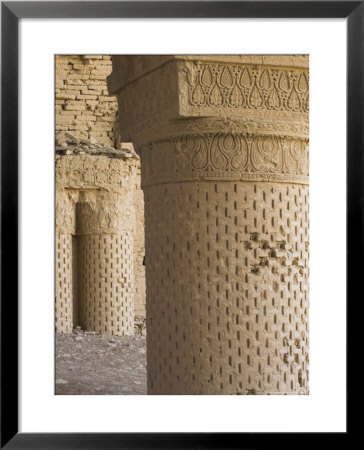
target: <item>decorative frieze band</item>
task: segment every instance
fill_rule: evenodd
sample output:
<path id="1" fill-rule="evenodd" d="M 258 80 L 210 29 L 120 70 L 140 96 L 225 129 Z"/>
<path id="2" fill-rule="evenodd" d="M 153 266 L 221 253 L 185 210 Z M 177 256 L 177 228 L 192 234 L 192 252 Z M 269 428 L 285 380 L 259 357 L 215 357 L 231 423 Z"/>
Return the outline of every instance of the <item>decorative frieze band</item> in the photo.
<path id="1" fill-rule="evenodd" d="M 261 135 L 253 136 L 248 134 L 234 133 L 208 133 L 204 134 L 186 135 L 149 144 L 141 148 L 142 176 L 144 186 L 169 182 L 215 179 L 222 180 L 270 181 L 308 184 L 309 165 L 308 156 L 308 140 L 284 136 L 268 135 Z"/>
<path id="2" fill-rule="evenodd" d="M 82 155 L 56 155 L 56 184 L 58 188 L 63 187 L 77 189 L 102 188 L 111 191 L 119 192 L 131 186 L 135 170 L 132 163 L 123 160 L 104 156 Z"/>
<path id="3" fill-rule="evenodd" d="M 196 63 L 186 63 L 185 78 L 188 85 L 188 102 L 190 106 L 200 108 L 201 110 L 215 108 L 229 108 L 233 110 L 243 109 L 273 111 L 286 111 L 290 113 L 309 113 L 309 84 L 308 71 L 297 69 L 287 69 L 238 64 Z"/>
<path id="4" fill-rule="evenodd" d="M 188 134 L 213 133 L 238 133 L 254 135 L 274 135 L 300 138 L 307 139 L 309 135 L 309 127 L 308 122 L 293 121 L 285 120 L 264 120 L 245 118 L 223 117 L 223 118 L 212 117 L 210 118 L 202 117 L 200 118 L 186 119 L 174 121 L 169 127 L 175 130 L 175 135 Z M 166 125 L 166 129 L 171 132 Z M 161 132 L 165 134 L 165 129 Z"/>
<path id="5" fill-rule="evenodd" d="M 191 135 L 211 133 L 226 133 L 250 135 L 272 135 L 292 137 L 303 139 L 308 139 L 309 135 L 309 125 L 307 121 L 299 120 L 280 120 L 276 119 L 242 118 L 231 116 L 233 117 L 202 117 L 186 118 L 166 121 L 161 124 L 159 123 L 146 127 L 142 130 L 134 135 L 134 143 L 137 149 L 142 147 L 147 143 L 155 141 L 160 141 L 184 135 Z"/>

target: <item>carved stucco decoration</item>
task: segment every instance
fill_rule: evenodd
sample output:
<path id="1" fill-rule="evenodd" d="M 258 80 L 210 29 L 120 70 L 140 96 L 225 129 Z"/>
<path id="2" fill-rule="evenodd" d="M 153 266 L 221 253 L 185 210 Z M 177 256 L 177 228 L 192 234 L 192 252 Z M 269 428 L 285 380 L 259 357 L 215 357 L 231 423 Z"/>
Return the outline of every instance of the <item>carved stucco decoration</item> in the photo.
<path id="1" fill-rule="evenodd" d="M 185 70 L 188 87 L 188 100 L 190 105 L 199 107 L 200 112 L 209 107 L 221 107 L 237 109 L 242 109 L 297 112 L 308 113 L 309 109 L 309 81 L 307 71 L 295 69 L 284 69 L 271 67 L 230 64 L 215 64 L 187 63 Z"/>
<path id="2" fill-rule="evenodd" d="M 257 119 L 257 118 L 240 117 L 234 114 L 228 116 L 222 118 L 216 117 L 208 118 L 204 117 L 189 119 L 178 120 L 172 123 L 166 131 L 161 130 L 164 136 L 166 133 L 187 134 L 216 132 L 227 133 L 243 133 L 253 135 L 257 134 L 264 135 L 269 135 L 274 134 L 295 137 L 299 137 L 304 139 L 308 139 L 309 129 L 307 121 L 290 121 L 282 119 L 277 119 L 273 120 L 268 118 Z"/>
<path id="3" fill-rule="evenodd" d="M 222 179 L 249 181 L 272 181 L 308 184 L 308 139 L 300 139 L 283 136 L 269 135 L 248 135 L 232 133 L 209 133 L 203 134 L 185 135 L 171 139 L 152 143 L 141 148 L 140 153 L 142 158 L 143 180 L 143 186 L 157 183 L 203 179 Z"/>
<path id="4" fill-rule="evenodd" d="M 308 58 L 301 55 L 291 57 L 287 56 L 277 57 L 272 55 L 256 57 L 238 55 L 214 56 L 179 56 L 162 57 L 128 57 L 125 68 L 115 56 L 114 61 L 114 71 L 109 78 L 109 88 L 114 95 L 121 89 L 119 99 L 119 110 L 120 132 L 124 141 L 132 140 L 137 149 L 150 142 L 188 133 L 227 132 L 243 132 L 253 134 L 283 134 L 289 136 L 308 138 L 309 87 Z M 125 86 L 118 84 L 117 76 L 123 77 L 124 72 L 128 74 Z M 148 59 L 151 69 L 145 73 L 145 64 L 141 62 Z M 254 64 L 254 61 L 266 61 L 270 65 Z M 156 63 L 159 58 L 160 66 Z"/>
<path id="5" fill-rule="evenodd" d="M 57 188 L 67 187 L 77 189 L 100 188 L 116 192 L 127 189 L 130 185 L 133 174 L 133 167 L 119 159 L 100 156 L 82 154 L 80 155 L 60 155 L 56 157 L 56 184 Z"/>

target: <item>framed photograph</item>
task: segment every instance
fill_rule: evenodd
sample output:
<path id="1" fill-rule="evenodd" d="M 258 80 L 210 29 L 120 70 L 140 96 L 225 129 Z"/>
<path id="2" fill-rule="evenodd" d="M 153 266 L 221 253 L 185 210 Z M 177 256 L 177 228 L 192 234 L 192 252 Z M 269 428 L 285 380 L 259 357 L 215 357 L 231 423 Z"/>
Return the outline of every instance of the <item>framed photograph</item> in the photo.
<path id="1" fill-rule="evenodd" d="M 1 3 L 2 63 L 1 88 L 1 447 L 8 448 L 261 448 L 288 444 L 292 433 L 298 434 L 302 446 L 313 436 L 347 441 L 347 303 L 358 294 L 363 265 L 363 104 L 363 5 L 361 1 L 223 2 L 218 1 L 8 2 Z"/>

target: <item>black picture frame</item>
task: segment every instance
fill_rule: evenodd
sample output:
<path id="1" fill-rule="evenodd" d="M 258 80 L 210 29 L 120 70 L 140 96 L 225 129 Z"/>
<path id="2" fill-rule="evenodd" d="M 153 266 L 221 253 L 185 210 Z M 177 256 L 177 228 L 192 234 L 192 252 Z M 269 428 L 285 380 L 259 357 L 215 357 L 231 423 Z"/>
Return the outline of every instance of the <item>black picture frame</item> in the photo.
<path id="1" fill-rule="evenodd" d="M 255 1 L 168 1 L 107 1 L 1 2 L 1 448 L 12 449 L 140 449 L 151 448 L 155 449 L 250 448 L 267 448 L 292 446 L 297 447 L 307 446 L 310 439 L 315 438 L 315 444 L 328 443 L 326 433 L 302 433 L 299 437 L 290 433 L 54 433 L 18 433 L 18 324 L 11 318 L 18 317 L 18 125 L 18 23 L 20 18 L 347 18 L 347 228 L 347 303 L 360 300 L 357 293 L 362 291 L 362 279 L 364 272 L 363 230 L 364 212 L 364 185 L 363 181 L 364 167 L 363 147 L 364 137 L 364 1 Z M 344 446 L 352 435 L 347 414 L 348 429 L 346 433 L 330 433 L 335 439 L 335 443 Z M 348 344 L 348 352 L 352 351 Z"/>

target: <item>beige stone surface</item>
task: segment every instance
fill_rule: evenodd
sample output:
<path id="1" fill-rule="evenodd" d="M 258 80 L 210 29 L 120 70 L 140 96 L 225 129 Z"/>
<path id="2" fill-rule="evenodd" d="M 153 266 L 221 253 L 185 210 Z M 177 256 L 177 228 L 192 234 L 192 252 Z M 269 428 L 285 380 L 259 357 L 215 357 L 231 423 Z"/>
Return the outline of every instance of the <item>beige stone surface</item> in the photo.
<path id="1" fill-rule="evenodd" d="M 114 71 L 109 78 L 110 93 L 118 95 L 120 132 L 123 139 L 132 139 L 141 160 L 145 208 L 147 302 L 147 362 L 149 394 L 308 394 L 308 388 L 308 127 L 309 83 L 308 57 L 268 55 L 152 57 L 154 56 L 113 56 Z M 126 76 L 122 75 L 126 65 L 130 68 Z"/>
<path id="2" fill-rule="evenodd" d="M 144 224 L 144 195 L 140 185 L 140 164 L 136 169 L 136 173 L 135 177 L 136 181 L 135 185 L 133 205 L 134 205 L 135 221 L 135 227 L 133 235 L 134 247 L 134 308 L 136 321 L 142 322 L 145 321 L 146 313 L 145 302 L 146 304 L 145 273 L 145 267 L 144 263 L 145 251 Z"/>

